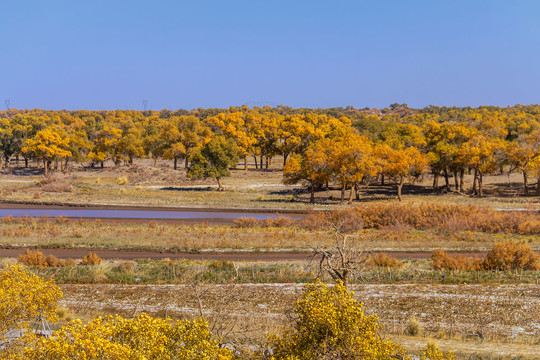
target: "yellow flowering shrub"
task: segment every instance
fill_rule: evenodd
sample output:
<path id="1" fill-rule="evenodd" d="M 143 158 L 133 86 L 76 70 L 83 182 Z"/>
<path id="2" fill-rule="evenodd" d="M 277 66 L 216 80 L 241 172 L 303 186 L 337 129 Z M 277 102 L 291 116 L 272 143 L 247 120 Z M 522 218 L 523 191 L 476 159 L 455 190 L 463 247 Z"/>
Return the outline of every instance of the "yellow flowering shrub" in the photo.
<path id="1" fill-rule="evenodd" d="M 346 290 L 345 286 L 340 283 L 333 286 L 328 286 L 319 281 L 314 284 L 308 285 L 303 295 L 294 305 L 295 319 L 292 328 L 280 336 L 271 337 L 270 346 L 274 352 L 273 359 L 298 359 L 391 359 L 391 355 L 404 354 L 404 350 L 400 346 L 382 338 L 378 333 L 381 327 L 378 322 L 377 315 L 364 315 L 363 305 L 353 298 L 353 293 Z"/>
<path id="2" fill-rule="evenodd" d="M 59 287 L 55 285 L 54 280 L 46 281 L 34 274 L 25 270 L 19 265 L 5 266 L 0 272 L 0 337 L 9 330 L 13 329 L 24 328 L 28 322 L 33 320 L 40 315 L 50 321 L 57 321 L 56 310 L 57 302 L 63 295 Z"/>
<path id="3" fill-rule="evenodd" d="M 420 360 L 456 360 L 456 358 L 453 352 L 445 353 L 439 350 L 437 346 L 434 344 L 428 344 L 427 346 L 422 352 L 420 356 Z"/>
<path id="4" fill-rule="evenodd" d="M 41 338 L 36 340 L 12 359 L 17 360 L 25 360 L 38 359 L 42 360 L 65 359 L 105 360 L 109 359 L 146 360 L 156 359 L 224 360 L 233 358 L 232 352 L 227 349 L 220 349 L 216 340 L 211 340 L 207 324 L 203 319 L 186 320 L 174 322 L 169 319 L 154 318 L 146 314 L 141 314 L 137 318 L 128 319 L 118 316 L 98 317 L 85 325 L 79 320 L 75 320 L 58 331 L 49 339 Z"/>

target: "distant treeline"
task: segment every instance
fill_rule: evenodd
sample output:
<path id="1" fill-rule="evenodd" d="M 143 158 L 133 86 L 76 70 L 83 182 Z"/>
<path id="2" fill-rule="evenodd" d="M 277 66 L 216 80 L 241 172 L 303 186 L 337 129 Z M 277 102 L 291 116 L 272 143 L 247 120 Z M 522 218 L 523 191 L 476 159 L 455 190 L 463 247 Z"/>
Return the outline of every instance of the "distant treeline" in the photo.
<path id="1" fill-rule="evenodd" d="M 524 193 L 528 192 L 529 178 L 540 179 L 540 105 L 504 107 L 486 106 L 476 107 L 445 107 L 431 106 L 421 109 L 413 109 L 404 104 L 393 104 L 383 109 L 357 109 L 352 106 L 322 109 L 293 108 L 285 106 L 251 108 L 247 106 L 213 109 L 144 111 L 126 110 L 104 111 L 61 111 L 9 109 L 0 113 L 0 151 L 8 167 L 11 159 L 34 160 L 40 160 L 47 173 L 52 164 L 65 170 L 73 162 L 83 163 L 87 166 L 103 166 L 104 160 L 130 164 L 137 158 L 170 159 L 177 169 L 179 159 L 188 167 L 194 154 L 214 138 L 222 137 L 234 140 L 238 157 L 243 159 L 247 170 L 249 157 L 255 158 L 255 168 L 265 169 L 276 155 L 284 158 L 284 182 L 289 183 L 304 183 L 314 191 L 331 183 L 341 185 L 343 195 L 346 189 L 351 189 L 350 199 L 360 184 L 387 178 L 395 182 L 400 192 L 402 184 L 429 170 L 434 178 L 434 186 L 439 186 L 439 178 L 444 179 L 443 186 L 463 192 L 463 176 L 467 173 L 474 173 L 473 193 L 482 195 L 482 180 L 485 175 L 504 172 L 518 172 L 523 175 Z M 536 190 L 540 195 L 540 180 Z"/>

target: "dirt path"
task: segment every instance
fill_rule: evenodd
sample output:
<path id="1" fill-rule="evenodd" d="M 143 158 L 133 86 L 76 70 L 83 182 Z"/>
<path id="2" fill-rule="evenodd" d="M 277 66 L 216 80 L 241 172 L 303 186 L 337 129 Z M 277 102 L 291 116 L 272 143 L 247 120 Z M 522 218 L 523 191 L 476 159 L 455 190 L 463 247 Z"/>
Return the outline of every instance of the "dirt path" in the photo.
<path id="1" fill-rule="evenodd" d="M 198 260 L 235 261 L 263 261 L 267 262 L 278 261 L 306 261 L 311 259 L 312 252 L 286 252 L 282 251 L 262 252 L 250 252 L 246 251 L 230 252 L 213 251 L 193 252 L 170 252 L 126 250 L 114 250 L 92 249 L 38 249 L 46 255 L 53 255 L 59 258 L 81 258 L 86 255 L 91 251 L 97 253 L 102 259 L 121 259 L 125 260 L 144 259 L 150 259 L 157 260 L 167 258 L 171 259 Z M 421 252 L 391 251 L 386 253 L 398 259 L 422 259 L 431 257 L 431 251 Z M 25 248 L 2 248 L 0 251 L 0 257 L 17 257 L 25 252 Z M 485 256 L 486 252 L 459 252 L 460 255 L 481 257 Z"/>

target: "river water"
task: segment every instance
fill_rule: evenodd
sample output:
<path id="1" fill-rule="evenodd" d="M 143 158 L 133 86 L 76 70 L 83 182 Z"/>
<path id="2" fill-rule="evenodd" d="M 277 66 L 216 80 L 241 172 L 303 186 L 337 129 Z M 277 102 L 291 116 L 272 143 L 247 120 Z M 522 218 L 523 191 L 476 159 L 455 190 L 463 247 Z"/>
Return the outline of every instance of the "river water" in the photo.
<path id="1" fill-rule="evenodd" d="M 143 209 L 139 210 L 127 209 L 81 209 L 67 208 L 63 209 L 39 208 L 2 208 L 0 211 L 0 217 L 5 217 L 9 216 L 16 217 L 55 217 L 78 218 L 99 218 L 122 219 L 165 219 L 172 220 L 176 219 L 181 220 L 198 219 L 207 220 L 218 219 L 231 220 L 243 218 L 252 218 L 262 220 L 269 218 L 286 217 L 293 220 L 299 220 L 305 217 L 300 214 L 278 214 L 275 212 L 253 212 L 221 211 L 173 210 L 149 210 Z"/>

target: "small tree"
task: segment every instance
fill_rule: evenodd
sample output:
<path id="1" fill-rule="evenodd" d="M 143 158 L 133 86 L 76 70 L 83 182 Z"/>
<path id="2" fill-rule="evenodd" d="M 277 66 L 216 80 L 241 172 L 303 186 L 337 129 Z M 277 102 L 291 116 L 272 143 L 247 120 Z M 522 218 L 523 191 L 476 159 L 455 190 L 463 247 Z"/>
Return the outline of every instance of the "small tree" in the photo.
<path id="1" fill-rule="evenodd" d="M 402 188 L 405 183 L 413 180 L 422 175 L 428 163 L 427 155 L 422 154 L 416 147 L 410 147 L 403 150 L 395 150 L 386 145 L 382 145 L 377 150 L 379 156 L 379 160 L 382 168 L 382 173 L 392 179 L 397 184 L 397 193 L 399 201 L 402 201 Z"/>
<path id="2" fill-rule="evenodd" d="M 205 145 L 194 152 L 190 157 L 191 165 L 188 170 L 187 176 L 193 178 L 205 178 L 212 177 L 216 179 L 218 184 L 218 191 L 223 191 L 223 187 L 221 181 L 221 177 L 230 176 L 229 167 L 236 164 L 238 160 L 238 148 L 235 142 L 231 139 L 226 140 L 223 136 L 217 136 Z"/>

